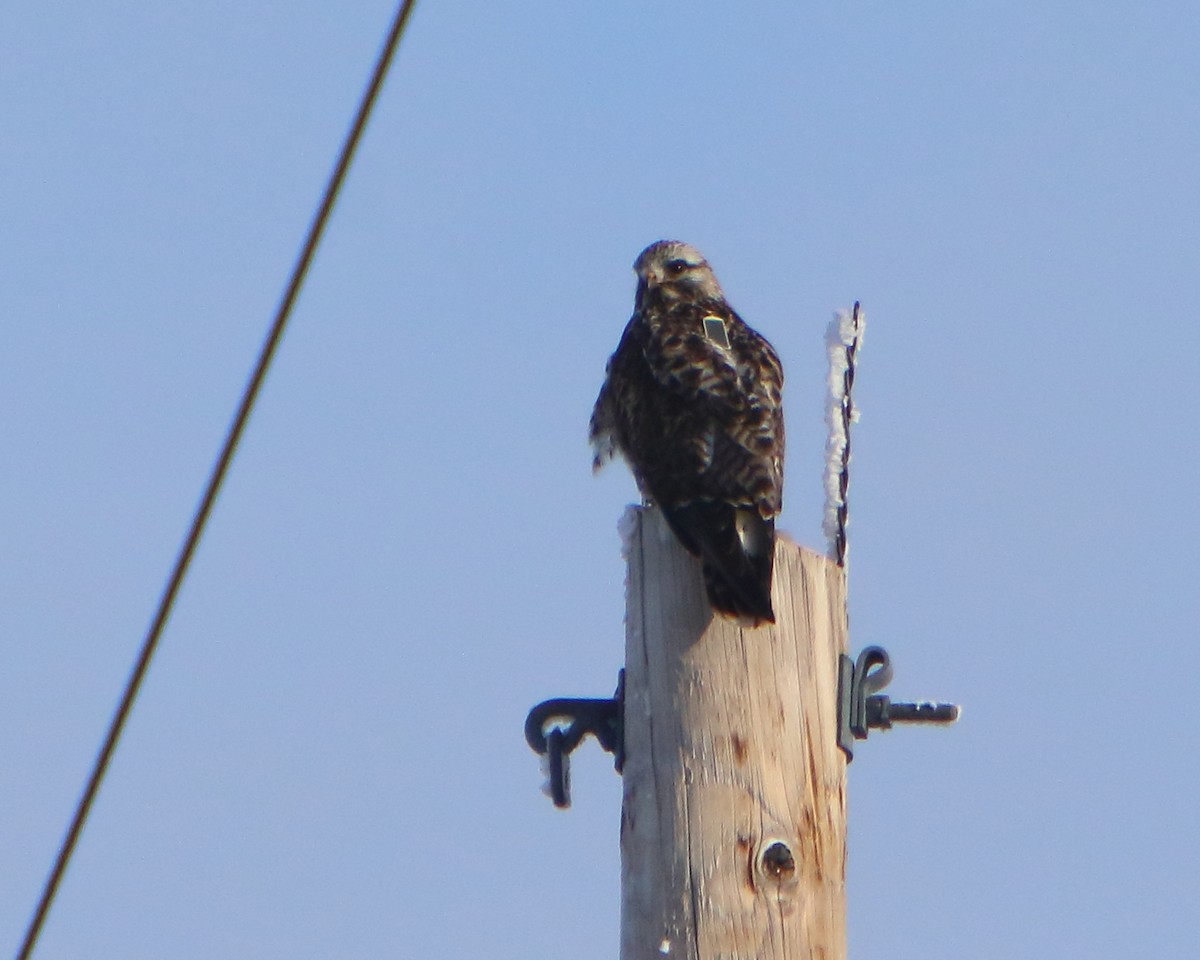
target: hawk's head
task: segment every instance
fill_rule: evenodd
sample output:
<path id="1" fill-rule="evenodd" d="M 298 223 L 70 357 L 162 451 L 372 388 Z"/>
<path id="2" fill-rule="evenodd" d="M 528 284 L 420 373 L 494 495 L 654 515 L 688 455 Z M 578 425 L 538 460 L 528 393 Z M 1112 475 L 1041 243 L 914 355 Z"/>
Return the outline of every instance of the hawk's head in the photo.
<path id="1" fill-rule="evenodd" d="M 724 300 L 723 293 L 711 268 L 701 253 L 694 247 L 678 241 L 659 241 L 644 249 L 633 265 L 639 279 L 638 290 L 639 302 L 649 291 L 657 291 L 658 295 L 669 300 Z"/>

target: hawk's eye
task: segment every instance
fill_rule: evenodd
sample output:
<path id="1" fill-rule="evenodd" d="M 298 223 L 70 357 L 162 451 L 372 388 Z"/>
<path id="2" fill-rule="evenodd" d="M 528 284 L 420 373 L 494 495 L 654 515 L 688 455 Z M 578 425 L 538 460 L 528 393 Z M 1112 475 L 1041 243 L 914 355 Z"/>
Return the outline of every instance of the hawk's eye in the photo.
<path id="1" fill-rule="evenodd" d="M 672 276 L 679 276 L 687 269 L 689 265 L 686 260 L 676 259 L 668 262 L 666 266 L 668 274 Z"/>

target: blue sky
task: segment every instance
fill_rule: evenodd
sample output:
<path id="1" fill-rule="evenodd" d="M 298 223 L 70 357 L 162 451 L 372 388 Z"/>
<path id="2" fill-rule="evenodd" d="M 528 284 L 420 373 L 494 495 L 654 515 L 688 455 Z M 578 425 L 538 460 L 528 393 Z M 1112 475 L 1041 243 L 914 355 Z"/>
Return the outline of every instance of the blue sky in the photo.
<path id="1" fill-rule="evenodd" d="M 852 957 L 1193 956 L 1198 740 L 1186 712 L 1187 680 L 1198 673 L 1196 434 L 1200 223 L 1197 7 L 1182 3 L 842 4 L 420 3 L 224 493 L 42 942 L 39 957 L 612 957 L 617 953 L 619 780 L 592 744 L 576 760 L 573 810 L 552 810 L 520 731 L 526 709 L 545 696 L 610 694 L 622 654 L 623 572 L 615 524 L 635 487 L 620 467 L 591 478 L 586 417 L 633 300 L 632 259 L 651 240 L 676 236 L 705 250 L 734 306 L 775 344 L 787 369 L 788 474 L 783 528 L 820 549 L 825 325 L 834 310 L 861 298 L 871 318 L 860 369 L 852 497 L 851 643 L 886 645 L 897 667 L 893 696 L 956 699 L 966 710 L 954 731 L 899 730 L 862 743 L 850 772 L 849 931 Z M 0 36 L 0 409 L 0 531 L 0 943 L 18 943 L 392 13 L 389 3 L 163 5 L 42 3 L 10 12 Z"/>

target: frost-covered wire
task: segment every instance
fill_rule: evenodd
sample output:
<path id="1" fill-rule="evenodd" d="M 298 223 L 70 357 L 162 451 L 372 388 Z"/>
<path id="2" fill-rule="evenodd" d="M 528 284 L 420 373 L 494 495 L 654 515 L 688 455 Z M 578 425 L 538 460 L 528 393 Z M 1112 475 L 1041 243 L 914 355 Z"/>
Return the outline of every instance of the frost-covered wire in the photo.
<path id="1" fill-rule="evenodd" d="M 828 543 L 828 555 L 841 566 L 846 566 L 847 548 L 846 530 L 848 523 L 847 496 L 851 455 L 850 426 L 859 419 L 859 412 L 852 395 L 857 359 L 865 329 L 865 315 L 857 301 L 851 311 L 839 311 L 829 325 L 826 339 L 829 362 L 828 395 L 826 418 L 829 431 L 826 445 L 824 533 Z"/>

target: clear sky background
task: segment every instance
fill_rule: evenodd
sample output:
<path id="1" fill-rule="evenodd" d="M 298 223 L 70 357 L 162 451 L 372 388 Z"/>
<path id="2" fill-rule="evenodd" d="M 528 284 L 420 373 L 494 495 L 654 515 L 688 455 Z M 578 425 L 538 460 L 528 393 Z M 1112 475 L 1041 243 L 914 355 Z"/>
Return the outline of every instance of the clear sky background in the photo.
<path id="1" fill-rule="evenodd" d="M 736 309 L 774 342 L 787 368 L 788 476 L 783 529 L 820 550 L 825 328 L 834 310 L 861 298 L 871 318 L 860 367 L 852 495 L 851 644 L 887 646 L 896 666 L 893 697 L 954 699 L 966 708 L 957 728 L 873 734 L 850 767 L 849 936 L 853 958 L 1194 957 L 1200 885 L 1198 740 L 1190 684 L 1199 674 L 1197 438 L 1200 275 L 1200 8 L 1194 2 L 512 3 L 424 0 L 419 6 L 209 530 L 44 936 L 39 958 L 616 957 L 619 925 L 619 778 L 592 742 L 576 756 L 573 810 L 553 810 L 521 731 L 526 709 L 549 695 L 610 695 L 623 654 L 623 575 L 615 523 L 636 489 L 621 466 L 593 480 L 585 435 L 592 401 L 633 302 L 633 257 L 657 238 L 682 238 L 705 250 Z M 18 944 L 392 13 L 392 3 L 47 3 L 8 9 L 0 42 L 0 890 L 0 953 Z"/>

